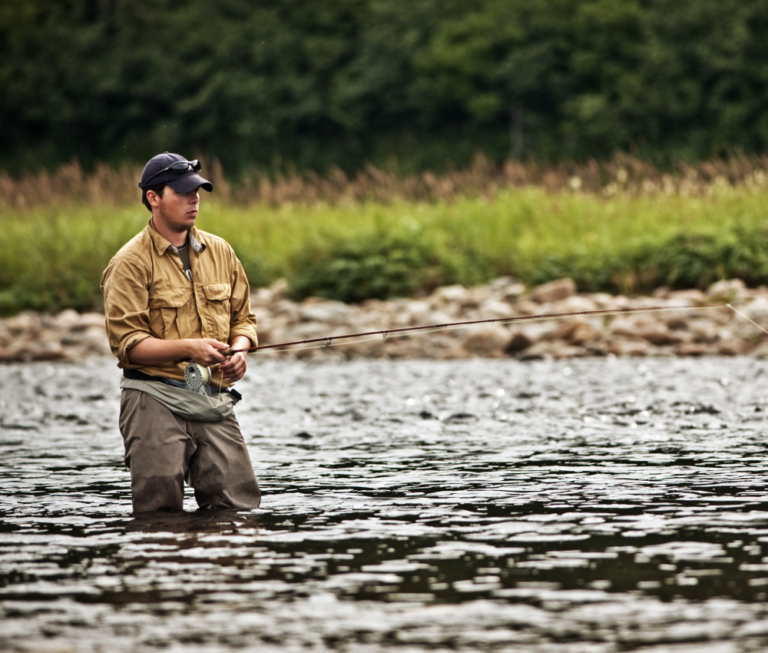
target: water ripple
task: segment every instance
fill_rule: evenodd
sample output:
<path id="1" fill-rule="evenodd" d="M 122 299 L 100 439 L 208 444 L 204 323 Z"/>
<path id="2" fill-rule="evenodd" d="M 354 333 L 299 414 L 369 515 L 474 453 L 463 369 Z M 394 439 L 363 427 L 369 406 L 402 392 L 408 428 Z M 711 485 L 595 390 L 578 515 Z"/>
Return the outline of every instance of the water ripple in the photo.
<path id="1" fill-rule="evenodd" d="M 139 520 L 131 517 L 129 481 L 117 428 L 118 376 L 110 359 L 78 365 L 3 365 L 0 399 L 0 650 L 113 651 L 346 651 L 353 652 L 454 650 L 611 653 L 621 651 L 726 653 L 768 648 L 768 500 L 764 414 L 768 405 L 761 363 L 752 359 L 654 360 L 573 360 L 566 363 L 508 361 L 308 363 L 254 360 L 240 389 L 246 398 L 237 414 L 265 495 L 261 510 L 198 512 L 188 492 L 185 514 L 161 514 Z"/>

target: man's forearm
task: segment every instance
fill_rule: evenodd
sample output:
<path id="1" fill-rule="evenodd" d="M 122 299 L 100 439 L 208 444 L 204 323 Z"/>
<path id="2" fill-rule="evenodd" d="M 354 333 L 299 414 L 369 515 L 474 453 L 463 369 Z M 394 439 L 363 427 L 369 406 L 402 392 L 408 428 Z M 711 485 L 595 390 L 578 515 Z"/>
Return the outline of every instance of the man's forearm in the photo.
<path id="1" fill-rule="evenodd" d="M 219 352 L 230 348 L 239 349 L 248 349 L 252 344 L 248 337 L 239 335 L 234 337 L 229 345 L 210 338 L 170 340 L 159 339 L 152 337 L 146 338 L 138 343 L 128 351 L 128 358 L 131 364 L 147 366 L 179 362 L 185 360 L 192 360 L 202 365 L 208 366 L 225 362 L 228 358 Z"/>
<path id="2" fill-rule="evenodd" d="M 176 340 L 164 340 L 151 337 L 142 340 L 128 351 L 128 358 L 131 364 L 138 365 L 160 365 L 173 362 L 177 362 L 191 358 L 191 352 L 190 341 L 186 339 Z"/>

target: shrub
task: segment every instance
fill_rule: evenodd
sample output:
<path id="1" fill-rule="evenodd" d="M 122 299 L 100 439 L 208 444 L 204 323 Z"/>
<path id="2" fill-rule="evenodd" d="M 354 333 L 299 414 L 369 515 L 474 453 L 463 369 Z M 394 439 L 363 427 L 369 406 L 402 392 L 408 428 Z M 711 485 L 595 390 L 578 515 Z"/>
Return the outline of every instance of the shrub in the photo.
<path id="1" fill-rule="evenodd" d="M 378 231 L 355 237 L 340 239 L 324 251 L 303 251 L 295 267 L 299 271 L 288 280 L 295 298 L 313 296 L 324 297 L 350 303 L 357 303 L 369 299 L 383 299 L 424 294 L 441 285 L 461 282 L 466 284 L 477 283 L 492 274 L 470 253 L 453 251 L 436 241 Z"/>

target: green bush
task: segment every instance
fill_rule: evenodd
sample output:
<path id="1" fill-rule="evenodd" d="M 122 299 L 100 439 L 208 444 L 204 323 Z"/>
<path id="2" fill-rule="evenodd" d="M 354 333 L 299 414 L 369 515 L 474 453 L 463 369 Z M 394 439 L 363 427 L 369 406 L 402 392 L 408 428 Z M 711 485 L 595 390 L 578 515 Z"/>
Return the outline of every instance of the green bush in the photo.
<path id="1" fill-rule="evenodd" d="M 517 272 L 530 286 L 567 276 L 573 278 L 580 290 L 632 293 L 646 293 L 660 286 L 668 286 L 675 289 L 699 288 L 703 290 L 719 279 L 740 278 L 748 285 L 768 284 L 768 231 L 765 227 L 737 228 L 727 231 L 677 234 L 662 240 L 649 239 L 643 242 L 627 244 L 610 252 L 588 252 L 546 256 L 542 259 L 530 261 Z"/>
<path id="2" fill-rule="evenodd" d="M 356 237 L 342 239 L 334 243 L 324 251 L 304 251 L 299 256 L 298 273 L 289 278 L 289 284 L 295 297 L 319 296 L 350 303 L 357 303 L 369 299 L 384 299 L 425 294 L 440 285 L 461 282 L 466 283 L 479 282 L 483 276 L 476 258 L 466 253 L 441 250 L 437 242 L 405 237 L 384 232 L 375 232 Z"/>

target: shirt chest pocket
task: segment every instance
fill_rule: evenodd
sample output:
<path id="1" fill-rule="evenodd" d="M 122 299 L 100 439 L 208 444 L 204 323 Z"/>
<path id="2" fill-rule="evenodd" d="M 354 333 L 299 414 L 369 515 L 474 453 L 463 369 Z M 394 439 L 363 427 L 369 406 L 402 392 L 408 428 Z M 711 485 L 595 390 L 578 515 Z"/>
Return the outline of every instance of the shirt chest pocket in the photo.
<path id="1" fill-rule="evenodd" d="M 205 297 L 207 308 L 205 321 L 209 330 L 210 336 L 223 342 L 228 342 L 230 325 L 231 320 L 230 309 L 231 285 L 227 283 L 216 283 L 201 286 Z"/>
<path id="2" fill-rule="evenodd" d="M 181 339 L 177 322 L 179 310 L 192 299 L 192 288 L 162 288 L 151 290 L 149 304 L 150 328 L 154 336 L 163 339 Z"/>

